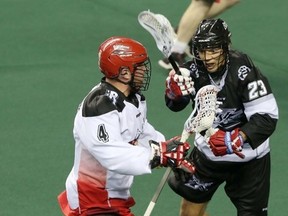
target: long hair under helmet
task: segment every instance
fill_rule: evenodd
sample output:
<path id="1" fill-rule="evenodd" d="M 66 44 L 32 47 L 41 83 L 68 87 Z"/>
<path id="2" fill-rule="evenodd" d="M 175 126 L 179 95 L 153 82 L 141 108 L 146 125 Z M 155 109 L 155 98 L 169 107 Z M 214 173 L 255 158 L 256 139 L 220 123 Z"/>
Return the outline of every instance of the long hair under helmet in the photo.
<path id="1" fill-rule="evenodd" d="M 229 45 L 231 42 L 231 38 L 230 40 L 231 34 L 229 30 L 228 31 L 228 26 L 224 20 L 220 19 L 204 19 L 199 25 L 193 38 L 192 43 L 192 53 L 196 58 L 196 64 L 200 67 L 204 67 L 203 69 L 205 69 L 204 65 L 202 61 L 200 60 L 199 55 L 199 50 L 205 50 L 219 48 L 223 49 L 224 55 L 226 56 L 225 58 L 226 64 L 228 60 L 229 49 Z"/>
<path id="2" fill-rule="evenodd" d="M 104 74 L 106 78 L 115 79 L 119 81 L 118 77 L 120 73 L 123 68 L 127 68 L 131 71 L 132 75 L 132 80 L 128 83 L 124 83 L 131 86 L 135 90 L 140 90 L 144 91 L 148 89 L 150 81 L 151 73 L 151 64 L 146 50 L 144 46 L 139 42 L 129 38 L 123 37 L 111 37 L 103 42 L 100 46 L 98 52 L 99 59 L 98 64 L 100 71 Z M 146 69 L 145 70 L 144 79 L 142 85 L 140 89 L 136 89 L 134 81 L 136 67 L 144 65 Z"/>

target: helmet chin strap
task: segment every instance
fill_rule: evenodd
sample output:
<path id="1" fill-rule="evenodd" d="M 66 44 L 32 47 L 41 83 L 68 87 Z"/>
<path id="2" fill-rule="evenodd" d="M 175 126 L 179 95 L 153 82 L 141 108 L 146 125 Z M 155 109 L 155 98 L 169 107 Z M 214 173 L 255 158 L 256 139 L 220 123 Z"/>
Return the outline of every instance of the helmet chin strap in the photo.
<path id="1" fill-rule="evenodd" d="M 209 74 L 213 77 L 218 77 L 223 75 L 225 71 L 225 66 L 226 64 L 224 59 L 224 64 L 222 64 L 219 66 L 217 71 L 213 73 L 211 73 Z M 220 63 L 221 62 L 217 63 L 220 64 Z"/>
<path id="2" fill-rule="evenodd" d="M 217 77 L 222 76 L 225 72 L 228 65 L 228 62 L 229 56 L 228 52 L 224 52 L 222 55 L 226 56 L 223 58 L 219 58 L 218 61 L 218 67 L 217 71 L 213 72 L 214 73 L 210 73 L 211 77 Z"/>
<path id="3" fill-rule="evenodd" d="M 208 76 L 210 80 L 211 84 L 215 86 L 221 90 L 225 83 L 225 79 L 227 75 L 228 71 L 228 61 L 229 63 L 228 54 L 227 57 L 224 63 L 219 69 L 217 72 L 211 73 L 208 72 Z"/>
<path id="4" fill-rule="evenodd" d="M 228 69 L 229 56 L 229 52 L 225 53 L 224 52 L 225 57 L 220 63 L 220 60 L 218 64 L 221 65 L 216 73 L 222 76 Z"/>
<path id="5" fill-rule="evenodd" d="M 125 82 L 120 79 L 118 77 L 114 79 L 121 83 L 125 85 L 130 85 L 130 82 L 132 81 Z"/>
<path id="6" fill-rule="evenodd" d="M 120 79 L 119 80 L 119 76 L 114 79 L 121 83 L 125 85 L 128 85 L 131 89 L 132 92 L 137 92 L 139 91 L 135 88 L 134 81 L 134 76 L 132 73 L 131 80 L 126 82 Z"/>

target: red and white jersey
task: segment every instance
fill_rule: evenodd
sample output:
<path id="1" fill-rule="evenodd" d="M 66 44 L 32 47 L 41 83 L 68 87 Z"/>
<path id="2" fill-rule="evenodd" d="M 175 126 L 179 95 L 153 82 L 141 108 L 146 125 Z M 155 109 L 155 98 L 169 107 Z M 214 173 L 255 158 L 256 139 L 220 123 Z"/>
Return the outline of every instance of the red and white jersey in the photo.
<path id="1" fill-rule="evenodd" d="M 94 87 L 79 106 L 75 119 L 73 132 L 75 141 L 75 154 L 74 165 L 66 181 L 66 189 L 69 205 L 71 209 L 82 208 L 88 208 L 92 206 L 104 206 L 109 205 L 109 198 L 115 198 L 128 199 L 130 196 L 130 189 L 135 175 L 139 175 L 151 173 L 151 169 L 149 164 L 151 153 L 149 140 L 161 141 L 165 140 L 164 136 L 159 132 L 147 121 L 146 114 L 147 110 L 145 97 L 138 93 L 126 96 L 111 85 L 102 80 L 100 84 Z"/>

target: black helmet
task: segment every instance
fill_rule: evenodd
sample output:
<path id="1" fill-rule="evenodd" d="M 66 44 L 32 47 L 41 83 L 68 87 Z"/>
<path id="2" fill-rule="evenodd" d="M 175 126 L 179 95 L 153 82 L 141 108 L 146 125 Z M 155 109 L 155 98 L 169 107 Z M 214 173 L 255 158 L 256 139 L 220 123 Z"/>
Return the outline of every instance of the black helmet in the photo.
<path id="1" fill-rule="evenodd" d="M 226 22 L 221 19 L 204 19 L 199 25 L 194 36 L 192 40 L 192 53 L 196 58 L 196 62 L 199 67 L 204 67 L 203 63 L 199 57 L 199 51 L 207 49 L 214 49 L 219 48 L 223 49 L 224 53 L 226 56 L 226 62 L 227 64 L 227 60 L 229 51 L 229 45 L 231 42 L 230 38 L 231 34 L 226 23 Z"/>
<path id="2" fill-rule="evenodd" d="M 231 35 L 230 31 L 228 30 L 228 26 L 224 20 L 220 19 L 206 19 L 202 21 L 198 27 L 194 36 L 193 41 L 194 48 L 199 49 L 206 49 L 221 48 L 225 50 L 226 51 L 228 51 L 229 44 L 231 43 L 230 37 Z"/>

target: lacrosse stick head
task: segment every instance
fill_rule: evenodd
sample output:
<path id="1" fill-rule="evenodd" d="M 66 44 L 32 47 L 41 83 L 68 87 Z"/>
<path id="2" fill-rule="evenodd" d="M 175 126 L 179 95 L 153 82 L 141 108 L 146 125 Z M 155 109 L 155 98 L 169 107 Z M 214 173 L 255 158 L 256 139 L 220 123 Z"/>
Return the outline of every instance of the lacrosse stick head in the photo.
<path id="1" fill-rule="evenodd" d="M 197 92 L 195 99 L 195 107 L 193 111 L 185 123 L 184 128 L 185 131 L 189 133 L 198 132 L 200 132 L 208 129 L 211 128 L 214 121 L 217 108 L 217 94 L 219 90 L 218 88 L 213 85 L 207 85 L 203 87 Z"/>
<path id="2" fill-rule="evenodd" d="M 174 43 L 174 39 L 176 38 L 176 35 L 173 28 L 171 24 L 167 18 L 161 14 L 155 14 L 148 10 L 149 11 L 143 11 L 139 13 L 138 17 L 138 21 L 142 27 L 150 33 L 153 37 L 156 43 L 157 47 L 164 55 L 164 56 L 168 58 L 171 54 L 172 47 Z"/>

